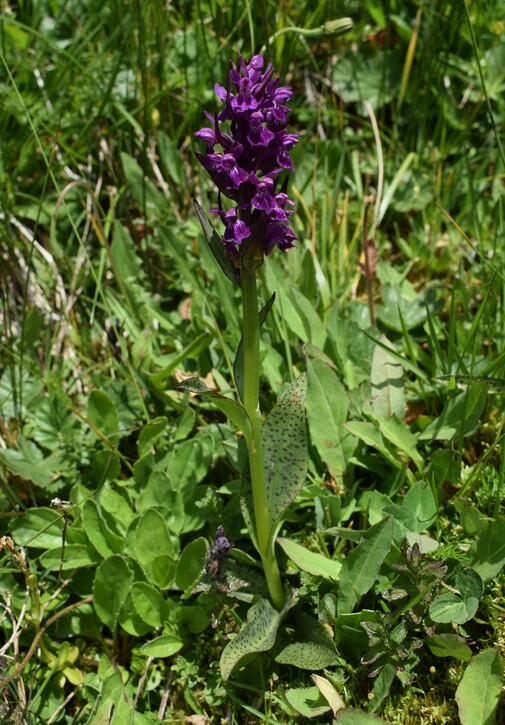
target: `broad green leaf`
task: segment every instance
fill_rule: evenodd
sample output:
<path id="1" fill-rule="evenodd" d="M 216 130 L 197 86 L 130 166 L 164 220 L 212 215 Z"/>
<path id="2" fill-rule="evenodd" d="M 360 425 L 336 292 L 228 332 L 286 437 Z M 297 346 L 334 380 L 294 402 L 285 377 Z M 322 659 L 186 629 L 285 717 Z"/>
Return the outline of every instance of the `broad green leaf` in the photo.
<path id="1" fill-rule="evenodd" d="M 25 516 L 13 519 L 10 525 L 11 534 L 16 544 L 20 546 L 28 546 L 36 548 L 49 549 L 59 549 L 61 555 L 62 532 L 64 521 L 63 515 L 55 510 L 49 508 L 41 507 L 27 509 Z"/>
<path id="2" fill-rule="evenodd" d="M 93 476 L 99 488 L 105 481 L 109 481 L 119 477 L 121 469 L 121 463 L 118 452 L 108 447 L 96 451 L 92 454 L 91 463 Z"/>
<path id="3" fill-rule="evenodd" d="M 356 448 L 356 440 L 343 426 L 347 418 L 349 403 L 347 392 L 334 371 L 321 360 L 307 356 L 308 391 L 307 400 L 307 416 L 311 440 L 323 462 L 327 465 L 329 473 L 335 478 L 341 478 L 346 470 L 349 458 Z"/>
<path id="4" fill-rule="evenodd" d="M 405 413 L 405 393 L 403 368 L 397 357 L 392 355 L 381 345 L 376 345 L 373 353 L 371 375 L 370 379 L 372 390 L 372 408 L 376 418 L 395 416 L 399 420 L 403 420 Z M 381 335 L 381 342 L 385 345 L 394 349 L 393 344 L 387 339 L 385 335 Z"/>
<path id="5" fill-rule="evenodd" d="M 130 589 L 123 603 L 120 612 L 120 618 L 118 623 L 125 632 L 136 637 L 142 637 L 153 630 L 153 627 L 142 619 L 138 612 L 132 597 L 132 592 Z"/>
<path id="6" fill-rule="evenodd" d="M 114 633 L 119 621 L 122 604 L 130 590 L 133 580 L 133 574 L 125 558 L 116 554 L 102 561 L 96 570 L 93 587 L 93 602 L 95 610 L 100 620 Z"/>
<path id="7" fill-rule="evenodd" d="M 469 567 L 466 567 L 456 573 L 455 580 L 455 587 L 459 592 L 461 597 L 466 600 L 468 598 L 475 598 L 479 599 L 483 596 L 484 588 L 482 580 L 479 574 L 473 569 Z"/>
<path id="8" fill-rule="evenodd" d="M 239 632 L 227 645 L 221 654 L 220 667 L 222 679 L 228 680 L 232 672 L 244 657 L 250 654 L 267 651 L 274 645 L 280 620 L 280 615 L 267 600 L 260 598 L 248 611 L 246 621 Z"/>
<path id="9" fill-rule="evenodd" d="M 472 655 L 472 651 L 466 643 L 465 638 L 456 634 L 447 633 L 445 634 L 437 634 L 427 639 L 426 642 L 430 650 L 435 656 L 442 657 L 453 657 L 458 660 L 463 661 L 467 661 L 471 659 Z"/>
<path id="10" fill-rule="evenodd" d="M 319 670 L 328 667 L 336 660 L 336 650 L 332 636 L 323 624 L 314 618 L 299 612 L 296 616 L 296 628 L 280 632 L 273 654 L 275 661 L 281 664 L 288 664 L 302 669 Z"/>
<path id="11" fill-rule="evenodd" d="M 431 455 L 430 465 L 427 473 L 428 480 L 432 481 L 438 489 L 442 487 L 445 482 L 455 483 L 459 481 L 461 473 L 461 466 L 459 461 L 455 460 L 455 453 L 451 450 L 435 450 Z"/>
<path id="12" fill-rule="evenodd" d="M 273 264 L 270 263 L 264 266 L 267 285 L 268 289 L 276 289 L 276 309 L 278 309 L 283 324 L 299 339 L 304 342 L 310 340 L 310 334 L 305 321 L 300 314 L 291 297 L 286 291 L 286 287 L 284 274 L 272 259 Z"/>
<path id="13" fill-rule="evenodd" d="M 305 408 L 307 389 L 307 377 L 303 373 L 286 388 L 263 424 L 262 431 L 268 512 L 271 519 L 271 537 L 275 536 L 276 526 L 289 506 L 294 500 L 303 486 L 306 476 L 308 455 Z M 251 486 L 249 473 L 247 470 L 242 481 L 241 498 L 242 512 L 255 546 L 257 546 L 255 533 Z"/>
<path id="14" fill-rule="evenodd" d="M 373 684 L 372 692 L 374 696 L 373 703 L 373 709 L 375 710 L 380 707 L 381 704 L 389 694 L 397 671 L 397 667 L 391 663 L 386 663 L 381 669 Z"/>
<path id="15" fill-rule="evenodd" d="M 494 578 L 499 574 L 505 563 L 505 518 L 502 517 L 484 527 L 477 536 L 468 553 L 470 566 L 477 572 L 484 581 Z"/>
<path id="16" fill-rule="evenodd" d="M 91 567 L 99 563 L 102 559 L 92 546 L 86 546 L 82 544 L 72 544 L 66 543 L 63 552 L 61 542 L 59 547 L 45 551 L 40 558 L 41 563 L 48 569 L 57 570 L 61 567 L 62 572 L 63 571 L 86 567 Z M 62 562 L 62 552 L 64 557 Z"/>
<path id="17" fill-rule="evenodd" d="M 131 716 L 132 704 L 125 691 L 125 685 L 122 680 L 120 672 L 117 672 L 110 675 L 103 684 L 98 700 L 94 714 L 88 725 L 122 725 L 130 722 Z"/>
<path id="18" fill-rule="evenodd" d="M 304 325 L 305 335 L 300 339 L 309 341 L 318 348 L 322 349 L 325 345 L 327 336 L 325 328 L 313 305 L 296 286 L 290 287 L 290 296 L 292 301 L 292 305 L 298 312 L 298 314 Z"/>
<path id="19" fill-rule="evenodd" d="M 201 577 L 205 564 L 208 548 L 208 543 L 205 538 L 200 537 L 188 543 L 182 552 L 178 560 L 175 576 L 176 585 L 184 592 L 184 598 L 190 595 L 195 586 L 197 585 Z"/>
<path id="20" fill-rule="evenodd" d="M 141 259 L 137 254 L 135 244 L 131 236 L 125 227 L 121 223 L 116 223 L 113 228 L 113 237 L 111 247 L 111 253 L 114 261 L 115 273 L 120 275 L 122 280 L 126 282 L 131 281 L 142 281 L 145 275 L 145 271 Z"/>
<path id="21" fill-rule="evenodd" d="M 487 387 L 485 383 L 470 384 L 467 389 L 448 402 L 441 415 L 426 427 L 419 435 L 419 440 L 439 440 L 450 441 L 471 434 L 479 423 L 485 406 L 487 395 Z"/>
<path id="22" fill-rule="evenodd" d="M 87 499 L 82 506 L 82 517 L 85 530 L 90 541 L 95 548 L 103 557 L 107 557 L 113 554 L 122 552 L 124 545 L 124 539 L 110 529 L 99 506 L 93 499 Z"/>
<path id="23" fill-rule="evenodd" d="M 416 481 L 411 488 L 409 488 L 401 503 L 402 508 L 410 512 L 414 517 L 417 523 L 413 533 L 420 533 L 429 528 L 436 519 L 437 509 L 437 505 L 432 492 L 431 487 L 426 481 Z"/>
<path id="24" fill-rule="evenodd" d="M 384 438 L 390 442 L 408 456 L 415 464 L 419 471 L 424 467 L 424 459 L 417 450 L 416 446 L 417 442 L 415 437 L 410 431 L 407 425 L 401 420 L 399 420 L 393 416 L 378 419 L 379 428 Z"/>
<path id="25" fill-rule="evenodd" d="M 339 589 L 337 609 L 339 615 L 352 611 L 363 595 L 370 590 L 377 579 L 382 564 L 390 549 L 393 536 L 393 517 L 389 517 L 376 524 L 364 533 L 358 546 L 350 552 L 344 560 L 339 581 Z"/>
<path id="26" fill-rule="evenodd" d="M 461 725 L 492 725 L 495 721 L 495 715 L 503 685 L 503 666 L 499 650 L 495 648 L 489 648 L 476 655 L 469 663 L 457 688 L 455 698 L 457 703 Z"/>
<path id="27" fill-rule="evenodd" d="M 361 440 L 366 444 L 376 449 L 396 468 L 401 469 L 403 465 L 396 451 L 392 450 L 383 437 L 379 429 L 372 423 L 368 421 L 349 421 L 344 424 L 347 431 Z"/>
<path id="28" fill-rule="evenodd" d="M 111 399 L 107 394 L 100 390 L 92 390 L 88 396 L 87 411 L 87 416 L 96 429 L 106 436 L 112 443 L 117 443 L 118 439 L 119 425 L 116 409 Z"/>
<path id="29" fill-rule="evenodd" d="M 429 615 L 433 621 L 443 623 L 449 623 L 454 622 L 457 624 L 463 624 L 473 618 L 478 608 L 479 600 L 476 598 L 469 598 L 465 601 L 455 594 L 451 592 L 445 592 L 434 598 L 429 607 Z"/>
<path id="30" fill-rule="evenodd" d="M 141 619 L 152 627 L 159 627 L 163 624 L 167 608 L 166 603 L 159 591 L 149 584 L 144 582 L 134 582 L 131 591 L 132 598 L 136 609 Z"/>
<path id="31" fill-rule="evenodd" d="M 251 435 L 251 423 L 247 414 L 243 406 L 230 398 L 221 395 L 209 389 L 205 383 L 199 377 L 191 377 L 178 384 L 177 389 L 200 395 L 208 395 L 219 410 L 221 410 L 244 435 L 246 438 Z"/>
<path id="32" fill-rule="evenodd" d="M 307 447 L 306 414 L 307 377 L 303 373 L 291 383 L 282 394 L 263 424 L 262 431 L 268 509 L 273 529 L 300 491 L 306 479 L 308 454 Z"/>
<path id="33" fill-rule="evenodd" d="M 143 645 L 140 650 L 143 655 L 158 658 L 166 658 L 172 656 L 182 649 L 184 643 L 177 635 L 166 634 L 158 637 Z"/>
<path id="34" fill-rule="evenodd" d="M 205 430 L 180 445 L 165 459 L 163 469 L 172 482 L 175 490 L 182 490 L 185 495 L 193 495 L 196 485 L 206 477 L 213 462 L 217 442 L 209 425 Z M 222 431 L 218 428 L 220 442 L 222 441 Z"/>
<path id="35" fill-rule="evenodd" d="M 304 717 L 309 718 L 321 717 L 332 710 L 328 705 L 327 701 L 317 687 L 313 686 L 304 688 L 290 688 L 285 691 L 284 696 L 289 705 L 297 712 Z"/>
<path id="36" fill-rule="evenodd" d="M 100 488 L 98 496 L 98 504 L 103 515 L 120 534 L 125 534 L 129 524 L 133 519 L 135 515 L 131 501 L 125 489 L 121 488 L 116 489 L 112 488 L 110 484 L 107 483 Z"/>
<path id="37" fill-rule="evenodd" d="M 311 551 L 299 544 L 286 538 L 278 537 L 277 541 L 287 555 L 298 568 L 315 576 L 320 576 L 334 581 L 338 580 L 342 564 L 326 557 L 321 554 Z"/>
<path id="38" fill-rule="evenodd" d="M 403 59 L 399 56 L 397 50 L 393 53 L 367 47 L 360 46 L 359 49 L 350 51 L 334 65 L 332 76 L 332 86 L 334 90 L 347 104 L 356 102 L 359 112 L 368 115 L 362 102 L 368 100 L 375 110 L 381 108 L 390 101 L 399 92 L 401 75 L 400 70 L 403 64 Z"/>
<path id="39" fill-rule="evenodd" d="M 437 314 L 443 306 L 444 302 L 434 289 L 428 288 L 419 292 L 405 280 L 401 285 L 388 283 L 384 283 L 381 290 L 382 304 L 378 305 L 376 309 L 377 318 L 389 329 L 399 332 L 405 330 L 411 330 L 425 322 L 427 315 L 427 307 L 429 307 L 432 314 Z M 404 163 L 407 164 L 415 158 L 415 154 L 411 153 L 406 158 Z M 386 195 L 384 195 L 381 207 L 381 211 L 385 209 Z M 386 192 L 393 191 L 393 183 Z"/>
<path id="40" fill-rule="evenodd" d="M 210 614 L 203 607 L 196 605 L 198 606 L 178 606 L 175 612 L 175 617 L 178 625 L 182 625 L 187 628 L 188 631 L 194 634 L 199 634 L 207 628 L 211 622 Z"/>
<path id="41" fill-rule="evenodd" d="M 149 565 L 147 573 L 150 581 L 153 584 L 160 590 L 168 589 L 173 582 L 175 576 L 176 566 L 176 561 L 173 556 L 167 553 L 163 553 L 153 556 L 152 560 Z"/>
<path id="42" fill-rule="evenodd" d="M 138 448 L 139 458 L 141 458 L 148 453 L 149 453 L 162 437 L 168 426 L 168 419 L 163 416 L 154 419 L 144 426 L 140 432 L 138 442 Z"/>
<path id="43" fill-rule="evenodd" d="M 139 496 L 136 503 L 138 512 L 141 513 L 149 508 L 157 508 L 170 506 L 171 509 L 175 509 L 174 513 L 178 514 L 183 518 L 183 504 L 182 500 L 175 506 L 172 482 L 166 472 L 162 470 L 154 470 L 142 484 Z"/>
<path id="44" fill-rule="evenodd" d="M 134 545 L 137 558 L 150 580 L 151 578 L 153 563 L 158 555 L 167 554 L 172 556 L 176 553 L 174 549 L 174 543 L 170 535 L 163 515 L 155 509 L 151 508 L 144 511 L 139 517 L 137 522 L 132 524 L 135 528 L 134 539 Z M 156 564 L 156 576 L 159 571 Z"/>
<path id="45" fill-rule="evenodd" d="M 377 611 L 367 610 L 360 611 L 347 614 L 339 615 L 336 620 L 334 625 L 335 635 L 335 640 L 341 652 L 346 652 L 346 658 L 358 661 L 368 648 L 368 637 L 361 623 L 364 622 L 379 621 L 380 615 Z M 333 606 L 333 610 L 328 610 L 334 619 L 336 606 Z"/>
<path id="46" fill-rule="evenodd" d="M 487 522 L 487 518 L 473 503 L 466 499 L 453 498 L 453 504 L 459 515 L 461 525 L 467 534 L 474 536 L 478 533 L 483 530 Z"/>
<path id="47" fill-rule="evenodd" d="M 406 538 L 408 545 L 412 547 L 416 543 L 419 547 L 421 553 L 426 554 L 432 553 L 438 549 L 440 545 L 439 542 L 427 535 L 421 534 L 420 533 L 406 532 Z"/>

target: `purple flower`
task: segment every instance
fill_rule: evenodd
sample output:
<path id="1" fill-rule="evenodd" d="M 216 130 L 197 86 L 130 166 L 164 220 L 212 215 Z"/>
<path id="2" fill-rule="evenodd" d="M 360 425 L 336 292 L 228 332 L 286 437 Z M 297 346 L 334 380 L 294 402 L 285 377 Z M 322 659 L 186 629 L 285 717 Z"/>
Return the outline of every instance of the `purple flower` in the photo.
<path id="1" fill-rule="evenodd" d="M 279 175 L 294 169 L 289 152 L 298 141 L 298 135 L 286 132 L 288 103 L 292 95 L 291 87 L 280 85 L 280 78 L 274 76 L 274 69 L 270 63 L 264 69 L 264 58 L 257 54 L 248 62 L 239 55 L 237 66 L 231 65 L 227 87 L 215 84 L 216 95 L 224 106 L 216 116 L 205 113 L 211 125 L 200 129 L 195 135 L 206 143 L 206 154 L 197 154 L 197 158 L 210 175 L 221 193 L 236 204 L 226 211 L 221 208 L 210 210 L 221 217 L 226 228 L 223 237 L 224 244 L 235 260 L 234 264 L 240 269 L 241 256 L 248 245 L 255 245 L 262 254 L 268 254 L 275 246 L 284 251 L 294 246 L 297 237 L 289 226 L 293 203 L 286 194 L 286 183 L 278 189 Z"/>
<path id="2" fill-rule="evenodd" d="M 250 236 L 251 232 L 250 228 L 237 216 L 237 212 L 235 208 L 232 208 L 226 211 L 211 209 L 210 211 L 220 216 L 223 220 L 226 226 L 226 229 L 223 237 L 223 241 L 228 244 L 236 245 L 240 245 L 244 239 Z"/>

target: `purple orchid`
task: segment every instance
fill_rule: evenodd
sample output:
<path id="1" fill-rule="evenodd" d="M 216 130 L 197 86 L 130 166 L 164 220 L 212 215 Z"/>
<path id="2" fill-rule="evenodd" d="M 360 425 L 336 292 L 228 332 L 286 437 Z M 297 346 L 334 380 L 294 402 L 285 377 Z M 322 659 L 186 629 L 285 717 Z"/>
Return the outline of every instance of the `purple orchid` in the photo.
<path id="1" fill-rule="evenodd" d="M 224 108 L 215 116 L 205 113 L 212 126 L 200 129 L 195 135 L 207 143 L 206 154 L 196 154 L 200 162 L 212 178 L 220 192 L 219 209 L 209 210 L 221 217 L 226 228 L 222 240 L 239 268 L 245 240 L 247 245 L 253 244 L 265 255 L 275 247 L 285 251 L 295 246 L 296 236 L 289 226 L 293 203 L 287 196 L 285 183 L 278 189 L 279 174 L 294 169 L 289 152 L 298 141 L 298 135 L 286 132 L 288 108 L 286 104 L 292 96 L 292 88 L 280 85 L 280 78 L 273 76 L 274 70 L 270 62 L 263 71 L 264 60 L 261 55 L 254 56 L 248 64 L 239 54 L 238 64 L 230 67 L 228 88 L 216 84 L 215 91 Z M 234 202 L 235 206 L 225 211 L 221 206 L 221 194 Z M 225 125 L 226 133 L 220 126 Z"/>

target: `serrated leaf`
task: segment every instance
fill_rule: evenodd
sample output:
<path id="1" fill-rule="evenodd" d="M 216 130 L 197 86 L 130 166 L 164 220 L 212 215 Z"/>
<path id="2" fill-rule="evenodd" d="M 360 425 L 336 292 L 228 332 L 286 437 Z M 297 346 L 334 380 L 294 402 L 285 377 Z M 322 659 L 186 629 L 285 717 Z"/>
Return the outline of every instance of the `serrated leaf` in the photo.
<path id="1" fill-rule="evenodd" d="M 351 612 L 360 599 L 374 584 L 379 574 L 380 568 L 391 547 L 394 527 L 394 521 L 392 515 L 372 527 L 364 533 L 358 546 L 350 552 L 344 560 L 340 574 L 338 602 L 337 606 L 339 614 Z"/>
<path id="2" fill-rule="evenodd" d="M 267 651 L 273 647 L 275 640 L 280 620 L 280 615 L 266 599 L 260 599 L 248 610 L 247 619 L 239 633 L 228 644 L 222 652 L 220 663 L 221 675 L 225 682 L 229 678 L 233 670 L 243 658 L 250 654 Z"/>
<path id="3" fill-rule="evenodd" d="M 17 440 L 18 450 L 8 448 L 0 450 L 0 463 L 11 473 L 25 480 L 30 481 L 40 488 L 48 492 L 60 490 L 64 484 L 60 479 L 62 473 L 68 466 L 60 452 L 54 452 L 46 457 L 37 445 L 20 435 Z"/>
<path id="4" fill-rule="evenodd" d="M 396 416 L 398 420 L 403 420 L 405 413 L 405 394 L 403 368 L 397 356 L 391 354 L 383 345 L 395 349 L 393 345 L 384 334 L 380 337 L 382 345 L 375 345 L 372 361 L 372 366 L 370 379 L 372 391 L 371 403 L 374 414 L 379 418 L 391 416 Z"/>
<path id="5" fill-rule="evenodd" d="M 96 570 L 93 587 L 93 602 L 95 610 L 100 620 L 114 633 L 119 621 L 122 604 L 130 590 L 133 579 L 133 575 L 125 558 L 116 554 L 102 561 Z"/>
<path id="6" fill-rule="evenodd" d="M 460 720 L 462 725 L 492 725 L 495 721 L 495 715 L 498 704 L 503 683 L 503 666 L 498 648 L 490 648 L 481 652 L 472 659 L 466 669 L 456 691 L 455 697 L 458 707 Z"/>
<path id="7" fill-rule="evenodd" d="M 342 567 L 341 563 L 328 558 L 319 553 L 313 552 L 301 545 L 288 539 L 278 537 L 277 541 L 287 555 L 298 568 L 315 576 L 321 576 L 330 580 L 337 581 Z"/>

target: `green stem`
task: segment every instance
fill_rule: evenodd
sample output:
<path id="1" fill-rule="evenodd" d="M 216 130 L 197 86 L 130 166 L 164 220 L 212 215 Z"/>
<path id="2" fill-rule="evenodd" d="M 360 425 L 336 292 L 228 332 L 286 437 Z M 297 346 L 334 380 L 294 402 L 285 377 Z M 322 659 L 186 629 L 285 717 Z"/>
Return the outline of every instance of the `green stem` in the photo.
<path id="1" fill-rule="evenodd" d="M 255 272 L 242 269 L 241 280 L 243 305 L 244 347 L 244 407 L 251 421 L 252 433 L 248 441 L 248 449 L 257 543 L 271 599 L 277 609 L 282 609 L 285 601 L 285 595 L 271 539 L 271 524 L 266 491 L 266 485 L 261 435 L 261 421 L 259 403 L 260 351 L 260 331 L 256 279 Z"/>

